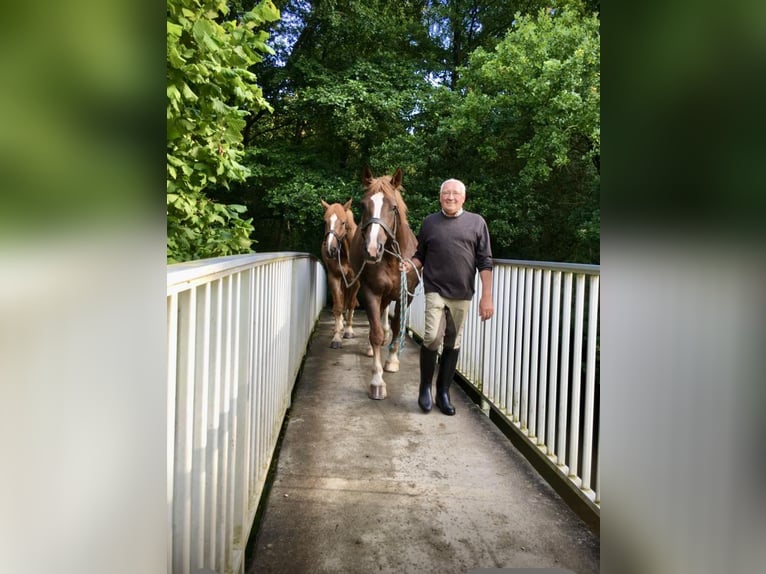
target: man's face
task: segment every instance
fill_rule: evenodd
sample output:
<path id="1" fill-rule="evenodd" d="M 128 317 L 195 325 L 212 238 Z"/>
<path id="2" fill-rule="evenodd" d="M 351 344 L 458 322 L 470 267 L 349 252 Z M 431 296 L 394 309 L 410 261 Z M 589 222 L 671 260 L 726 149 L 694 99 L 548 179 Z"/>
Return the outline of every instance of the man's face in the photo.
<path id="1" fill-rule="evenodd" d="M 440 192 L 440 203 L 443 211 L 449 216 L 453 216 L 457 214 L 462 207 L 465 200 L 465 193 L 460 190 L 458 183 L 448 182 Z"/>

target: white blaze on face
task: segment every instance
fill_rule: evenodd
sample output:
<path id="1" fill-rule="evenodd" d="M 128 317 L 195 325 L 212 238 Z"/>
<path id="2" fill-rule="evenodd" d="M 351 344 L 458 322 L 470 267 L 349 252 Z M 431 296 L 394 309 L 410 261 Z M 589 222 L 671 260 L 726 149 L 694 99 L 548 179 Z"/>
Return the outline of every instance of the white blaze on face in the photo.
<path id="1" fill-rule="evenodd" d="M 366 249 L 370 257 L 377 258 L 378 254 L 378 235 L 380 231 L 380 225 L 377 223 L 373 223 L 368 235 Z M 371 217 L 379 219 L 381 215 L 384 197 L 382 192 L 376 192 L 371 198 L 373 205 L 373 212 Z"/>
<path id="2" fill-rule="evenodd" d="M 334 243 L 338 242 L 337 241 L 337 237 L 333 234 L 328 232 L 327 237 L 327 242 L 326 248 L 329 255 Z M 337 215 L 333 214 L 330 216 L 329 227 L 331 231 L 335 229 L 337 219 Z"/>

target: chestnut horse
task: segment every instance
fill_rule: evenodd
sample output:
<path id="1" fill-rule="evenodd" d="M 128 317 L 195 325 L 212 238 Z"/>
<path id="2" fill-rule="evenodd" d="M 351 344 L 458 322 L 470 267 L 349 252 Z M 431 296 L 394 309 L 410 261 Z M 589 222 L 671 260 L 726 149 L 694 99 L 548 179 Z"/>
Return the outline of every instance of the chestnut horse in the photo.
<path id="1" fill-rule="evenodd" d="M 354 337 L 353 324 L 354 309 L 358 306 L 357 293 L 360 286 L 359 282 L 353 280 L 355 275 L 352 271 L 349 262 L 350 247 L 357 228 L 351 208 L 352 199 L 342 205 L 338 203 L 329 204 L 321 199 L 325 212 L 324 217 L 325 229 L 321 250 L 321 254 L 327 273 L 327 281 L 333 304 L 332 310 L 335 321 L 330 348 L 341 348 L 341 336 L 346 339 Z"/>
<path id="2" fill-rule="evenodd" d="M 352 242 L 351 261 L 352 267 L 358 270 L 360 286 L 359 297 L 365 308 L 369 324 L 369 339 L 373 357 L 372 378 L 368 393 L 371 399 L 385 399 L 387 393 L 382 371 L 399 372 L 398 354 L 401 340 L 406 326 L 402 320 L 404 312 L 402 305 L 408 306 L 419 280 L 417 273 L 413 268 L 406 276 L 405 292 L 402 288 L 402 274 L 399 263 L 414 256 L 417 240 L 407 221 L 407 207 L 402 196 L 402 171 L 398 168 L 393 175 L 373 176 L 369 167 L 365 167 L 362 176 L 364 193 L 358 230 Z M 391 322 L 392 341 L 384 370 L 381 358 L 381 347 L 384 343 L 384 330 L 381 319 L 387 312 L 391 302 L 396 302 L 394 315 Z"/>

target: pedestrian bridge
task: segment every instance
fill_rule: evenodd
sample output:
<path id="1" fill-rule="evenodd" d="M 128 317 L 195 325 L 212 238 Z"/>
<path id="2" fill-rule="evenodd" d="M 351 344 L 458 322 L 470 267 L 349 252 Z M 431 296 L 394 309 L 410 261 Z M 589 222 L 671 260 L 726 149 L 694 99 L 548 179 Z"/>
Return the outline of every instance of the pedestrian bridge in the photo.
<path id="1" fill-rule="evenodd" d="M 365 356 L 367 328 L 364 312 L 355 317 L 356 339 L 345 341 L 342 350 L 328 349 L 331 331 L 324 271 L 319 261 L 303 253 L 275 253 L 228 257 L 168 267 L 168 516 L 169 572 L 467 572 L 477 568 L 547 567 L 585 573 L 599 571 L 598 342 L 599 269 L 592 266 L 497 260 L 494 275 L 495 318 L 482 324 L 473 309 L 466 324 L 458 369 L 460 380 L 452 392 L 458 415 L 447 418 L 436 410 L 426 415 L 417 408 L 417 342 L 422 332 L 422 297 L 417 295 L 411 307 L 400 373 L 386 375 L 390 397 L 380 402 L 366 398 L 372 360 Z"/>

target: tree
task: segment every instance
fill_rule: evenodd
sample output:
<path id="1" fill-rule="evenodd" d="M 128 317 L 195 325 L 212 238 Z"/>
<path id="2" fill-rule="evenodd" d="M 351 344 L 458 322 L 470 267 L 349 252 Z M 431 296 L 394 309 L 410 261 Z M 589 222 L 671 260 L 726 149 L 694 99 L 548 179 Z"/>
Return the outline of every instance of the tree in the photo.
<path id="1" fill-rule="evenodd" d="M 600 58 L 599 21 L 596 15 L 585 13 L 580 2 L 569 2 L 562 9 L 541 9 L 534 15 L 519 15 L 505 39 L 491 53 L 480 48 L 473 53 L 461 84 L 466 94 L 455 110 L 455 121 L 473 136 L 476 132 L 475 124 L 481 125 L 482 174 L 485 187 L 483 194 L 489 214 L 500 226 L 503 221 L 517 221 L 518 231 L 507 238 L 526 243 L 527 256 L 544 256 L 564 261 L 576 260 L 592 262 L 598 258 L 599 163 L 600 153 Z M 504 186 L 514 200 L 515 212 L 491 214 L 500 203 L 498 193 Z M 508 183 L 509 166 L 516 176 Z"/>
<path id="2" fill-rule="evenodd" d="M 435 190 L 447 174 L 464 180 L 468 187 L 467 208 L 483 213 L 489 224 L 496 257 L 597 262 L 599 249 L 599 173 L 600 134 L 599 25 L 597 16 L 587 13 L 578 2 L 571 2 L 556 10 L 541 10 L 532 15 L 516 14 L 513 25 L 492 49 L 477 48 L 459 73 L 460 78 L 454 90 L 442 85 L 422 102 L 413 132 L 391 139 L 373 151 L 389 163 L 410 162 L 416 187 Z M 410 211 L 417 217 L 424 216 L 416 209 Z M 431 210 L 439 205 L 432 199 Z"/>
<path id="3" fill-rule="evenodd" d="M 167 7 L 167 249 L 169 262 L 247 252 L 251 245 L 252 220 L 240 218 L 245 206 L 216 203 L 210 197 L 211 188 L 228 188 L 230 182 L 243 181 L 250 171 L 241 161 L 243 153 L 242 136 L 246 116 L 254 111 L 271 109 L 256 82 L 256 76 L 249 68 L 271 50 L 265 43 L 269 35 L 257 27 L 279 18 L 279 12 L 270 0 L 265 0 L 253 8 L 227 20 L 229 8 L 223 0 L 168 0 Z"/>
<path id="4" fill-rule="evenodd" d="M 284 5 L 282 20 L 277 30 L 275 53 L 255 68 L 274 111 L 273 115 L 254 118 L 247 130 L 247 163 L 254 174 L 246 186 L 232 185 L 235 194 L 253 213 L 259 245 L 272 249 L 285 248 L 318 251 L 322 210 L 319 199 L 344 202 L 357 193 L 360 173 L 375 146 L 407 129 L 409 110 L 415 109 L 417 89 L 426 86 L 423 44 L 430 41 L 419 21 L 422 11 L 421 3 L 380 0 L 318 0 L 314 2 L 292 1 Z M 374 165 L 381 170 L 390 167 Z"/>
<path id="5" fill-rule="evenodd" d="M 598 18 L 578 0 L 558 0 L 554 10 L 537 10 L 541 2 L 409 0 L 393 3 L 380 0 L 286 0 L 275 40 L 276 52 L 254 67 L 275 113 L 252 116 L 247 130 L 245 162 L 253 173 L 246 186 L 234 183 L 231 192 L 254 213 L 255 237 L 264 249 L 318 252 L 321 239 L 321 199 L 343 202 L 360 196 L 359 174 L 366 163 L 379 173 L 402 167 L 411 224 L 416 231 L 424 216 L 438 208 L 437 188 L 446 177 L 462 178 L 469 186 L 468 208 L 482 213 L 488 220 L 497 257 L 592 262 L 598 259 L 599 45 Z M 461 39 L 457 58 L 449 60 L 450 48 L 456 35 Z"/>

